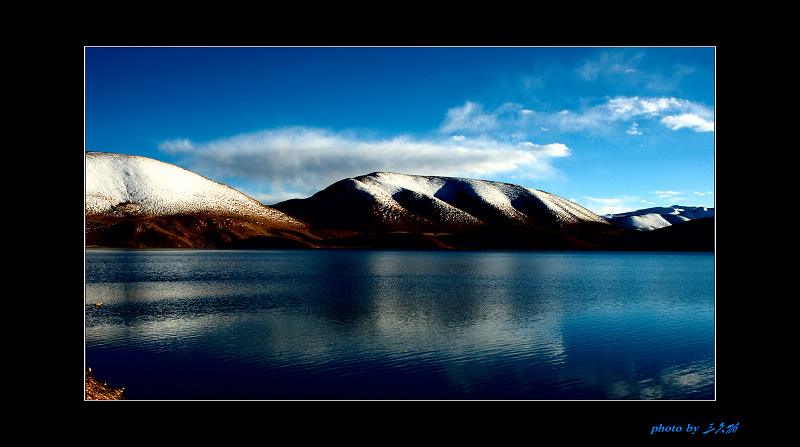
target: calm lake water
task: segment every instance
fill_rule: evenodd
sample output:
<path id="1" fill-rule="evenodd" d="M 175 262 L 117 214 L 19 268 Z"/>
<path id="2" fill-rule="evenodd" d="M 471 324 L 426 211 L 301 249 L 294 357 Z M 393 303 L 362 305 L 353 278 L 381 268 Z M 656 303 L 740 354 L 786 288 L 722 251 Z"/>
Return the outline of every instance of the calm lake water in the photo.
<path id="1" fill-rule="evenodd" d="M 714 255 L 710 253 L 319 250 L 120 250 L 86 249 L 85 360 L 96 376 L 113 387 L 125 387 L 126 399 L 174 399 L 474 399 L 517 400 L 714 399 Z"/>

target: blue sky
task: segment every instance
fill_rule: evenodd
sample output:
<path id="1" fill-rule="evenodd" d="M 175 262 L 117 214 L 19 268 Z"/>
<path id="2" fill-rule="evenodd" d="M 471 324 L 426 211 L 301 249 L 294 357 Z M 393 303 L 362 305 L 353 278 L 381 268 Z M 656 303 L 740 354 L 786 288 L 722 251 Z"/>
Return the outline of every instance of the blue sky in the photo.
<path id="1" fill-rule="evenodd" d="M 293 197 L 306 197 L 340 179 L 380 171 L 479 178 L 525 185 L 565 197 L 600 214 L 673 204 L 714 207 L 715 145 L 715 49 L 711 47 L 356 47 L 176 47 L 86 47 L 85 52 L 85 149 L 146 156 L 172 163 L 234 187 L 268 205 Z"/>

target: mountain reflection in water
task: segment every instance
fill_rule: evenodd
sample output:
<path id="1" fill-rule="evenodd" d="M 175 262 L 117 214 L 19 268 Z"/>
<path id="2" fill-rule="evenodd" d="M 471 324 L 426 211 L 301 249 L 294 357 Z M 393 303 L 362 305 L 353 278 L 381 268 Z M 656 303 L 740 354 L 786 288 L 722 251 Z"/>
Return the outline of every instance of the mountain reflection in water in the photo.
<path id="1" fill-rule="evenodd" d="M 88 250 L 86 254 L 86 362 L 112 386 L 125 386 L 127 399 L 698 399 L 714 399 L 714 258 L 712 253 L 453 251 L 333 250 Z"/>

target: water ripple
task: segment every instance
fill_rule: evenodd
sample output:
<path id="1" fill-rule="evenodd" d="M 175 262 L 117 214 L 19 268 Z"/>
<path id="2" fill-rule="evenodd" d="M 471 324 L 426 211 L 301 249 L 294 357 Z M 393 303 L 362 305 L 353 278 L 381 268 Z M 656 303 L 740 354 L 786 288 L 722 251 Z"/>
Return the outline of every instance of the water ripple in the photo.
<path id="1" fill-rule="evenodd" d="M 714 398 L 713 257 L 691 256 L 691 274 L 681 267 L 681 254 L 534 253 L 315 251 L 287 251 L 251 252 L 118 252 L 87 253 L 85 333 L 87 363 L 120 381 L 133 398 L 284 399 L 657 399 Z"/>

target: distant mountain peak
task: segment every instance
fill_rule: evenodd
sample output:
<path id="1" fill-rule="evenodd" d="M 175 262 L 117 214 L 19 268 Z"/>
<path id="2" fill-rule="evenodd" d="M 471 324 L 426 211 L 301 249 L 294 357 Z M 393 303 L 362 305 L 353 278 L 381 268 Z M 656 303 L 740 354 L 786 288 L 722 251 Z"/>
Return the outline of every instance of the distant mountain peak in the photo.
<path id="1" fill-rule="evenodd" d="M 669 207 L 652 207 L 628 212 L 609 214 L 601 216 L 611 223 L 622 228 L 634 229 L 639 230 L 648 231 L 666 227 L 683 222 L 701 218 L 714 217 L 714 208 L 691 206 L 673 205 Z"/>

